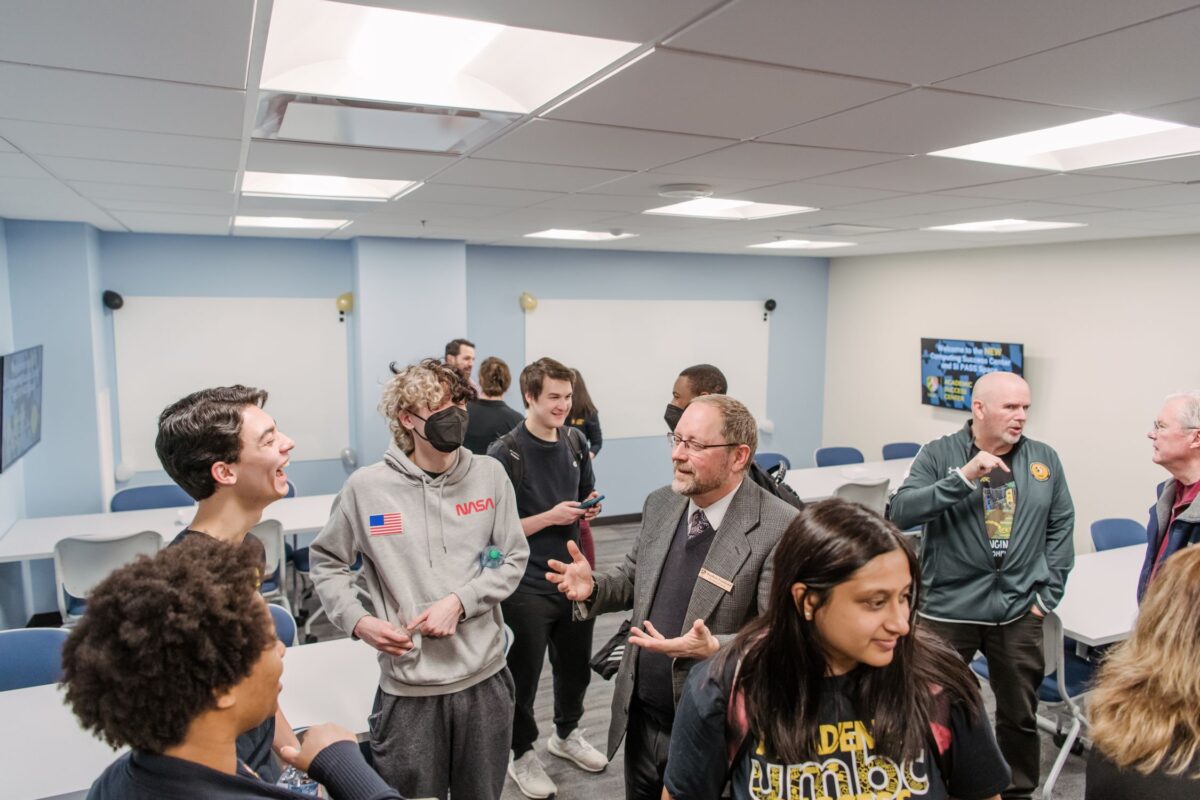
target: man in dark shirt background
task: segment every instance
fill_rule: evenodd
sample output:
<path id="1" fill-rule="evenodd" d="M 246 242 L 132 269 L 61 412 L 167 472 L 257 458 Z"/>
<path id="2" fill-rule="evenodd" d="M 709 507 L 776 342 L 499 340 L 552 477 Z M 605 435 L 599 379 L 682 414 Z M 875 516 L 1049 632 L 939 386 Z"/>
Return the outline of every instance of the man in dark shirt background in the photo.
<path id="1" fill-rule="evenodd" d="M 508 773 L 529 798 L 546 798 L 557 791 L 533 749 L 538 731 L 532 708 L 548 646 L 554 681 L 555 732 L 548 741 L 548 752 L 571 761 L 586 771 L 597 772 L 607 767 L 607 759 L 584 739 L 578 725 L 589 680 L 593 621 L 573 621 L 571 604 L 546 577 L 551 559 L 569 560 L 567 542 L 579 543 L 579 520 L 593 518 L 601 511 L 598 504 L 584 510 L 579 503 L 595 496 L 593 471 L 582 434 L 563 426 L 572 403 L 573 371 L 553 359 L 542 358 L 525 367 L 519 379 L 528 415 L 522 423 L 491 446 L 488 453 L 502 462 L 514 486 L 519 517 L 531 549 L 527 569 L 515 593 L 501 604 L 506 622 L 515 634 L 507 660 L 516 688 L 516 706 L 513 728 L 513 760 Z"/>

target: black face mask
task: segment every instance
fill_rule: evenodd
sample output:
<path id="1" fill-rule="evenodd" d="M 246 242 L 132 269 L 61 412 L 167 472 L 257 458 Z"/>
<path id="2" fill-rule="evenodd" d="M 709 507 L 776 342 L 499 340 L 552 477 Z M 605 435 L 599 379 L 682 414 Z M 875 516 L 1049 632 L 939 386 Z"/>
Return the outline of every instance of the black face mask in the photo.
<path id="1" fill-rule="evenodd" d="M 414 428 L 413 433 L 425 439 L 437 450 L 444 453 L 451 453 L 461 447 L 465 439 L 468 421 L 468 413 L 463 409 L 456 406 L 451 406 L 432 414 L 427 418 L 423 418 L 413 413 L 413 417 L 424 420 L 426 435 L 422 437 Z"/>
<path id="2" fill-rule="evenodd" d="M 674 432 L 684 410 L 672 404 L 667 404 L 664 419 L 671 432 Z"/>

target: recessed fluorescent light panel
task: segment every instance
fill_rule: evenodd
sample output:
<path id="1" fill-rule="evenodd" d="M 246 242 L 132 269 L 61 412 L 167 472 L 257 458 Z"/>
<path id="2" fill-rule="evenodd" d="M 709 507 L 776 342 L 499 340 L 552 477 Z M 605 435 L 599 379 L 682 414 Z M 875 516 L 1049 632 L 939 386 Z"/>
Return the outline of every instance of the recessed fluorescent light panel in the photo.
<path id="1" fill-rule="evenodd" d="M 854 242 L 821 241 L 790 239 L 783 239 L 774 241 L 747 246 L 752 248 L 775 249 L 806 249 L 810 250 L 836 248 L 851 246 L 856 246 Z"/>
<path id="2" fill-rule="evenodd" d="M 1200 128 L 1124 114 L 1115 114 L 933 152 L 928 155 L 1065 172 L 1075 170 L 1174 157 L 1200 152 Z"/>
<path id="3" fill-rule="evenodd" d="M 331 230 L 340 228 L 350 221 L 343 219 L 320 219 L 312 218 L 237 216 L 234 220 L 235 227 L 244 228 L 273 228 L 296 229 Z"/>
<path id="4" fill-rule="evenodd" d="M 644 214 L 653 214 L 720 219 L 747 220 L 782 216 L 817 211 L 817 208 L 776 204 L 756 203 L 750 201 L 705 197 L 671 205 L 645 210 Z"/>
<path id="5" fill-rule="evenodd" d="M 1032 221 L 1016 219 L 1002 219 L 996 220 L 974 222 L 927 227 L 921 230 L 961 232 L 990 232 L 999 233 L 1022 232 L 1087 226 L 1085 223 L 1080 223 L 1045 221 Z"/>
<path id="6" fill-rule="evenodd" d="M 549 229 L 538 232 L 525 234 L 525 238 L 539 238 L 596 242 L 611 241 L 636 237 L 636 234 L 608 231 L 594 231 L 563 229 Z"/>
<path id="7" fill-rule="evenodd" d="M 271 173 L 246 171 L 242 184 L 242 194 L 246 196 L 349 200 L 353 201 L 384 202 L 396 198 L 421 186 L 422 182 L 356 178 L 321 175 Z"/>
<path id="8" fill-rule="evenodd" d="M 274 0 L 260 86 L 264 90 L 387 102 L 524 113 L 538 108 L 633 51 L 638 43 L 520 28 L 478 21 L 325 0 Z"/>

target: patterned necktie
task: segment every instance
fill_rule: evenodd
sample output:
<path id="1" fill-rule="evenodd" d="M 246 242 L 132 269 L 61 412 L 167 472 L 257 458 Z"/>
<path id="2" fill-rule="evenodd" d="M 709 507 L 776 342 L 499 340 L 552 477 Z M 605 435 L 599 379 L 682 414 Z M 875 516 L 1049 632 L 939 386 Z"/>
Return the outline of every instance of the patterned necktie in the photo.
<path id="1" fill-rule="evenodd" d="M 689 541 L 712 530 L 711 526 L 703 510 L 697 509 L 691 516 L 688 532 L 688 537 Z"/>

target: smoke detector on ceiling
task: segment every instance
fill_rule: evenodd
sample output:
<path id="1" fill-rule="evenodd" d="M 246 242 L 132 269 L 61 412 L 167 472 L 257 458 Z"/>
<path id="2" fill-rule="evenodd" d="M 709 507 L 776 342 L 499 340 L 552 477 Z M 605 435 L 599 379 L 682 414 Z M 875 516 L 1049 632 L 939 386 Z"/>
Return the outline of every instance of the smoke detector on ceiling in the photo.
<path id="1" fill-rule="evenodd" d="M 659 187 L 658 196 L 666 198 L 695 199 L 710 197 L 714 194 L 713 187 L 707 184 L 691 183 L 679 183 L 677 184 L 667 184 Z"/>

